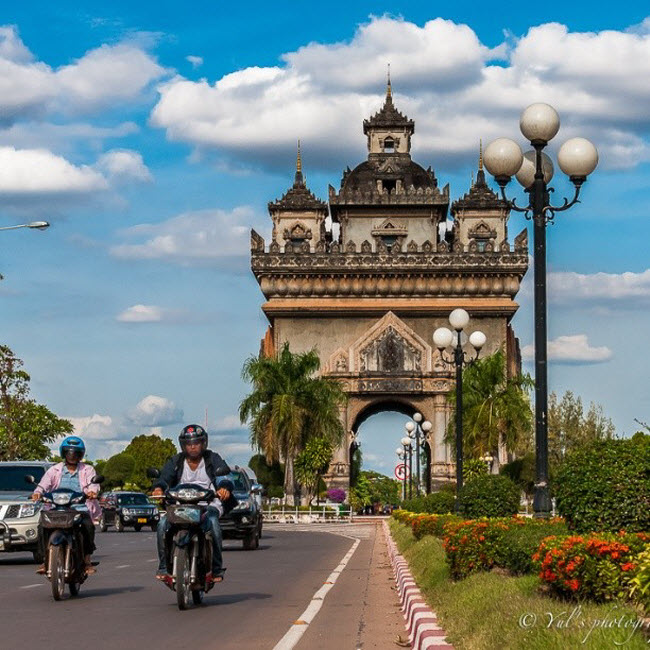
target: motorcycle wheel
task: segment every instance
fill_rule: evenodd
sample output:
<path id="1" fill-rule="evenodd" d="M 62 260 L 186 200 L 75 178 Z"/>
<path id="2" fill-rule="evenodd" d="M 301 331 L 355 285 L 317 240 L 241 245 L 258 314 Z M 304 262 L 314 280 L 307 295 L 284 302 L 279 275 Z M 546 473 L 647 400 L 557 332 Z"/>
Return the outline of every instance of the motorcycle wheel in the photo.
<path id="1" fill-rule="evenodd" d="M 58 545 L 49 549 L 50 557 L 50 563 L 49 567 L 51 575 L 50 579 L 51 583 L 52 595 L 55 601 L 63 600 L 65 589 L 65 547 Z"/>
<path id="2" fill-rule="evenodd" d="M 104 514 L 100 515 L 99 526 L 101 532 L 106 532 L 108 528 L 105 518 Z"/>
<path id="3" fill-rule="evenodd" d="M 243 539 L 243 546 L 244 550 L 256 550 L 259 546 L 259 531 L 257 526 L 250 534 Z"/>
<path id="4" fill-rule="evenodd" d="M 140 532 L 142 527 L 141 525 L 135 525 L 134 528 L 135 532 Z"/>
<path id="5" fill-rule="evenodd" d="M 189 553 L 189 549 L 185 548 L 175 548 L 175 587 L 176 591 L 178 608 L 181 610 L 185 610 L 189 608 L 193 599 L 190 581 L 190 574 L 191 570 Z"/>
<path id="6" fill-rule="evenodd" d="M 119 516 L 116 516 L 115 522 L 115 526 L 116 532 L 117 532 L 121 533 L 125 531 L 124 524 Z"/>
<path id="7" fill-rule="evenodd" d="M 199 605 L 201 604 L 203 600 L 204 592 L 203 590 L 192 590 L 192 598 L 194 605 Z"/>

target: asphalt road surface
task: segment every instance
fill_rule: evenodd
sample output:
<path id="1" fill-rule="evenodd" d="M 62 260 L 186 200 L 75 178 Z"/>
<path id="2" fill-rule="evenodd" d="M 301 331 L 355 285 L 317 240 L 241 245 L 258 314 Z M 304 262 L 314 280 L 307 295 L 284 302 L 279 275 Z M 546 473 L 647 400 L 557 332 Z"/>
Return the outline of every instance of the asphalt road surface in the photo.
<path id="1" fill-rule="evenodd" d="M 0 554 L 0 645 L 4 648 L 47 648 L 53 650 L 74 648 L 159 649 L 176 648 L 241 650 L 273 648 L 298 618 L 353 544 L 354 539 L 325 532 L 275 526 L 266 530 L 257 551 L 244 551 L 240 541 L 226 540 L 224 544 L 224 564 L 227 568 L 226 579 L 207 595 L 202 606 L 182 612 L 177 609 L 175 593 L 154 580 L 156 561 L 154 533 L 148 532 L 97 532 L 95 559 L 100 561 L 98 572 L 84 583 L 78 597 L 58 602 L 52 600 L 49 582 L 37 574 L 30 554 Z M 375 533 L 374 525 L 345 530 L 347 535 L 356 534 L 363 541 L 355 561 L 369 557 Z M 351 637 L 350 644 L 332 646 L 338 649 L 357 646 Z M 355 620 L 350 620 L 350 636 L 354 634 Z M 296 648 L 307 647 L 302 640 Z M 336 595 L 325 600 L 336 601 Z M 356 612 L 348 610 L 353 619 Z"/>

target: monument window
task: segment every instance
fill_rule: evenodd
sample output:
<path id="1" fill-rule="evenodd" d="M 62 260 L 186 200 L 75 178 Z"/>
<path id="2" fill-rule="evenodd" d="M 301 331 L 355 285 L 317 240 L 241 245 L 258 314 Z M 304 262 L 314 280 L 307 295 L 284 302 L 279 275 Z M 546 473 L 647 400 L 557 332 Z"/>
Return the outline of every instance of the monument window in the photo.
<path id="1" fill-rule="evenodd" d="M 389 193 L 394 192 L 396 188 L 397 182 L 396 180 L 392 179 L 387 179 L 389 180 L 384 180 L 382 181 L 382 185 L 383 189 Z"/>
<path id="2" fill-rule="evenodd" d="M 388 137 L 384 140 L 383 147 L 383 151 L 386 153 L 394 153 L 395 151 L 395 147 L 396 143 L 394 139 L 390 137 Z"/>

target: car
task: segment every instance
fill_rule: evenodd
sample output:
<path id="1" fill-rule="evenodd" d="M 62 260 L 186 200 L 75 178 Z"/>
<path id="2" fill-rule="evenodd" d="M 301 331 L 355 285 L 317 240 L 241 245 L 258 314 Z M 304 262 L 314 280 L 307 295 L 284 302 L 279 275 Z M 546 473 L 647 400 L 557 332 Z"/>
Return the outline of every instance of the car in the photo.
<path id="1" fill-rule="evenodd" d="M 250 479 L 244 468 L 236 466 L 232 472 L 221 479 L 231 481 L 234 485 L 233 493 L 238 502 L 234 509 L 220 518 L 221 529 L 224 539 L 241 539 L 245 550 L 256 550 L 259 546 L 259 542 L 262 532 L 263 516 L 261 508 L 258 504 L 257 497 L 262 492 L 262 486 Z"/>
<path id="2" fill-rule="evenodd" d="M 99 501 L 102 511 L 99 522 L 100 530 L 105 533 L 110 525 L 114 525 L 117 532 L 123 532 L 127 526 L 134 528 L 137 533 L 144 526 L 149 526 L 152 531 L 156 531 L 160 517 L 157 506 L 151 503 L 145 493 L 128 491 L 112 491 L 101 495 Z"/>
<path id="3" fill-rule="evenodd" d="M 33 487 L 28 481 L 27 477 L 32 476 L 37 484 L 49 468 L 54 463 L 45 461 L 6 461 L 0 463 L 0 552 L 32 552 L 35 561 L 41 564 L 43 560 L 38 549 L 38 530 L 41 502 L 31 502 L 30 497 L 33 491 Z"/>

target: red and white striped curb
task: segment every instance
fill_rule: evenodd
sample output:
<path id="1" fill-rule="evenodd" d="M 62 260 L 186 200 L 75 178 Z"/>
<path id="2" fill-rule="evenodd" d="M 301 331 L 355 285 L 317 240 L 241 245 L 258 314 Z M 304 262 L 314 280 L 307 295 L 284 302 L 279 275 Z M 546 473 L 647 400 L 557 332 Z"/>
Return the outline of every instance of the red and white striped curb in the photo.
<path id="1" fill-rule="evenodd" d="M 446 641 L 446 633 L 437 623 L 437 617 L 427 604 L 415 582 L 410 572 L 407 561 L 399 554 L 387 524 L 384 520 L 383 526 L 388 546 L 390 559 L 395 575 L 399 597 L 406 622 L 406 627 L 412 648 L 416 650 L 424 650 L 429 648 L 453 650 L 453 646 Z"/>

